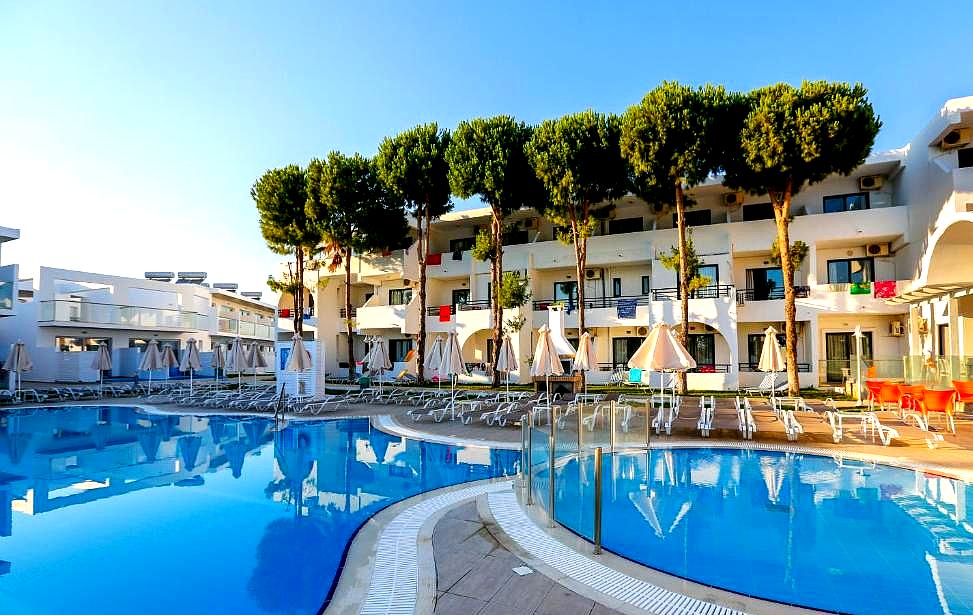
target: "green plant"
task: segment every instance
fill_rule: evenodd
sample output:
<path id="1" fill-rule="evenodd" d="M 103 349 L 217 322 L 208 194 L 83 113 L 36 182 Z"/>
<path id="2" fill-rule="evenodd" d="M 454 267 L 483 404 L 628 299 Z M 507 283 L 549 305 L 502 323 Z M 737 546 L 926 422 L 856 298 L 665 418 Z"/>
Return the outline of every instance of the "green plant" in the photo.
<path id="1" fill-rule="evenodd" d="M 809 246 L 804 242 L 800 240 L 791 243 L 789 250 L 793 269 L 795 270 L 799 269 L 809 253 Z M 780 251 L 777 241 L 773 241 L 770 250 L 770 262 L 778 266 L 781 265 Z"/>
<path id="2" fill-rule="evenodd" d="M 696 253 L 692 237 L 692 229 L 687 229 L 686 240 L 682 251 L 676 246 L 671 246 L 669 254 L 659 254 L 659 260 L 666 269 L 677 272 L 681 272 L 681 263 L 685 262 L 685 272 L 688 278 L 687 291 L 688 296 L 680 298 L 686 299 L 699 289 L 710 285 L 712 281 L 710 277 L 698 273 L 700 267 L 704 264 Z"/>
<path id="3" fill-rule="evenodd" d="M 529 288 L 529 279 L 525 277 L 522 278 L 519 272 L 508 272 L 503 274 L 500 290 L 499 301 L 502 309 L 514 309 L 519 308 L 526 304 L 530 298 L 531 294 Z"/>

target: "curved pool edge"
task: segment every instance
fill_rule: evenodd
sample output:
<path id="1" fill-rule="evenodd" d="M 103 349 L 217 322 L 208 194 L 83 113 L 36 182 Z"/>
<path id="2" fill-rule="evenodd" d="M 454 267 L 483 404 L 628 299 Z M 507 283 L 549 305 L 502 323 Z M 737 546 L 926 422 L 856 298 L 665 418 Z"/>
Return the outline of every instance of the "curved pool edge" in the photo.
<path id="1" fill-rule="evenodd" d="M 511 478 L 495 478 L 469 482 L 424 492 L 389 506 L 372 516 L 359 527 L 347 548 L 340 574 L 327 604 L 320 612 L 325 615 L 348 615 L 384 613 L 380 605 L 382 595 L 387 595 L 389 610 L 396 612 L 413 612 L 408 607 L 392 599 L 411 601 L 415 613 L 433 613 L 436 589 L 436 571 L 432 545 L 432 530 L 442 517 L 454 508 L 487 493 L 510 490 L 514 482 Z M 414 546 L 415 554 L 402 553 Z M 384 565 L 391 557 L 396 566 Z"/>

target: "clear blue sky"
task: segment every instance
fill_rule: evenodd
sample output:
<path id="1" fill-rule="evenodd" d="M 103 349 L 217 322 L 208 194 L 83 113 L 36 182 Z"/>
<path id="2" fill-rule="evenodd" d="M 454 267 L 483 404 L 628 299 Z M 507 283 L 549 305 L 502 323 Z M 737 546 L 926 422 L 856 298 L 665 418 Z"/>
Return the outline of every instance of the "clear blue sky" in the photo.
<path id="1" fill-rule="evenodd" d="M 216 280 L 234 280 L 259 289 L 279 259 L 263 248 L 248 187 L 264 169 L 340 150 L 373 154 L 381 138 L 421 122 L 436 121 L 448 128 L 467 118 L 508 112 L 530 123 L 587 108 L 620 113 L 664 78 L 745 89 L 774 82 L 819 79 L 863 81 L 885 125 L 875 149 L 905 145 L 947 98 L 973 94 L 973 65 L 970 48 L 973 14 L 958 3 L 873 2 L 757 3 L 632 3 L 593 9 L 594 3 L 443 2 L 264 3 L 210 2 L 0 2 L 0 226 L 21 227 L 23 238 L 4 249 L 3 262 L 20 262 L 28 274 L 40 264 L 137 276 L 147 269 L 204 269 Z"/>

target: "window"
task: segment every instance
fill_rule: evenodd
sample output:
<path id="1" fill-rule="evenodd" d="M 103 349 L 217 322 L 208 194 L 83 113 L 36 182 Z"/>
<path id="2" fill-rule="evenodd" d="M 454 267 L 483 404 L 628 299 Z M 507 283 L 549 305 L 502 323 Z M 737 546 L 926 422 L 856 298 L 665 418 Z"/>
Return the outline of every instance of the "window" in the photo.
<path id="1" fill-rule="evenodd" d="M 771 220 L 775 219 L 773 205 L 769 202 L 765 203 L 760 203 L 744 205 L 742 209 L 743 213 L 743 220 L 746 221 L 763 220 L 767 219 Z"/>
<path id="2" fill-rule="evenodd" d="M 617 337 L 612 339 L 612 353 L 613 369 L 626 368 L 628 361 L 641 345 L 644 339 L 637 337 Z"/>
<path id="3" fill-rule="evenodd" d="M 625 218 L 613 219 L 609 221 L 608 232 L 610 235 L 626 233 L 639 232 L 643 231 L 643 218 L 639 217 L 634 217 L 632 218 Z"/>
<path id="4" fill-rule="evenodd" d="M 409 339 L 391 339 L 389 342 L 389 359 L 392 363 L 405 361 L 405 357 L 412 348 L 413 340 Z"/>
<path id="5" fill-rule="evenodd" d="M 867 192 L 850 194 L 825 196 L 823 199 L 823 205 L 824 213 L 831 213 L 856 210 L 869 209 L 869 198 Z"/>
<path id="6" fill-rule="evenodd" d="M 711 210 L 707 209 L 699 209 L 697 210 L 687 210 L 685 214 L 686 226 L 701 226 L 711 224 Z M 677 227 L 677 214 L 672 214 L 673 226 Z"/>
<path id="7" fill-rule="evenodd" d="M 86 338 L 76 337 L 59 336 L 55 338 L 55 346 L 58 351 L 65 352 L 98 351 L 100 343 L 105 343 L 110 352 L 112 346 L 112 339 L 105 337 L 90 337 Z"/>
<path id="8" fill-rule="evenodd" d="M 619 278 L 612 278 L 612 297 L 618 297 L 622 296 L 622 280 Z"/>
<path id="9" fill-rule="evenodd" d="M 449 243 L 449 251 L 455 253 L 470 250 L 475 244 L 475 237 L 464 237 L 466 238 L 451 239 Z"/>
<path id="10" fill-rule="evenodd" d="M 389 289 L 389 305 L 405 305 L 411 302 L 413 293 L 412 288 L 403 288 L 399 289 Z"/>
<path id="11" fill-rule="evenodd" d="M 747 339 L 748 343 L 748 360 L 750 369 L 756 370 L 758 367 L 765 337 L 765 334 L 749 334 Z M 783 349 L 786 345 L 786 337 L 782 332 L 776 335 L 779 346 Z"/>
<path id="12" fill-rule="evenodd" d="M 705 264 L 699 266 L 697 270 L 698 275 L 708 277 L 710 282 L 708 286 L 717 286 L 719 283 L 719 274 L 718 265 L 712 264 Z"/>
<path id="13" fill-rule="evenodd" d="M 180 340 L 176 339 L 156 339 L 159 349 L 162 350 L 167 345 L 171 346 L 178 357 L 179 357 Z M 129 338 L 129 348 L 144 348 L 148 343 L 150 338 Z"/>
<path id="14" fill-rule="evenodd" d="M 870 282 L 874 280 L 874 266 L 873 259 L 869 257 L 860 258 L 828 260 L 828 284 L 841 284 Z"/>
<path id="15" fill-rule="evenodd" d="M 503 237 L 504 245 L 514 245 L 527 244 L 529 241 L 529 235 L 527 230 L 520 229 L 517 229 L 504 233 Z"/>
<path id="16" fill-rule="evenodd" d="M 570 310 L 576 307 L 578 299 L 578 290 L 576 281 L 565 281 L 554 283 L 554 302 L 563 302 Z"/>
<path id="17" fill-rule="evenodd" d="M 452 291 L 452 304 L 453 306 L 465 304 L 469 303 L 470 297 L 470 289 L 456 289 Z"/>
<path id="18" fill-rule="evenodd" d="M 752 291 L 752 300 L 758 301 L 783 298 L 784 292 L 784 288 L 781 268 L 775 267 L 773 268 L 759 268 L 747 270 L 747 288 Z"/>
<path id="19" fill-rule="evenodd" d="M 650 276 L 641 276 L 641 295 L 649 295 L 651 290 Z"/>
<path id="20" fill-rule="evenodd" d="M 973 148 L 968 148 L 964 149 L 960 149 L 958 152 L 958 168 L 968 168 L 973 167 Z"/>
<path id="21" fill-rule="evenodd" d="M 689 334 L 687 349 L 696 362 L 698 366 L 711 366 L 715 365 L 715 335 L 711 333 L 704 333 L 702 334 Z"/>

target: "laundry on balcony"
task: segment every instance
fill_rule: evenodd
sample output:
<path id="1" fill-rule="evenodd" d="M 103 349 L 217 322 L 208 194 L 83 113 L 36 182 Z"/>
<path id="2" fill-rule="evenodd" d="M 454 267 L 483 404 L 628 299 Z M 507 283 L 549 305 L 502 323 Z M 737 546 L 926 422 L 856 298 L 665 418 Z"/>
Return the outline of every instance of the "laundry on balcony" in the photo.
<path id="1" fill-rule="evenodd" d="M 636 319 L 636 313 L 637 299 L 619 299 L 616 305 L 617 319 Z"/>
<path id="2" fill-rule="evenodd" d="M 854 282 L 849 285 L 849 294 L 854 295 L 862 295 L 871 294 L 871 282 Z"/>
<path id="3" fill-rule="evenodd" d="M 439 305 L 439 322 L 449 322 L 451 319 L 452 305 Z"/>
<path id="4" fill-rule="evenodd" d="M 291 316 L 291 310 L 287 308 L 284 308 L 279 310 L 279 316 L 283 318 L 290 318 Z"/>
<path id="5" fill-rule="evenodd" d="M 442 253 L 431 253 L 426 255 L 426 265 L 440 266 L 442 263 Z"/>
<path id="6" fill-rule="evenodd" d="M 896 296 L 896 280 L 887 280 L 885 281 L 876 281 L 874 284 L 874 298 L 892 298 Z"/>

